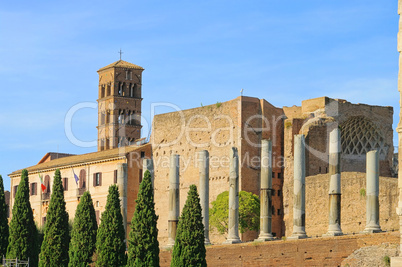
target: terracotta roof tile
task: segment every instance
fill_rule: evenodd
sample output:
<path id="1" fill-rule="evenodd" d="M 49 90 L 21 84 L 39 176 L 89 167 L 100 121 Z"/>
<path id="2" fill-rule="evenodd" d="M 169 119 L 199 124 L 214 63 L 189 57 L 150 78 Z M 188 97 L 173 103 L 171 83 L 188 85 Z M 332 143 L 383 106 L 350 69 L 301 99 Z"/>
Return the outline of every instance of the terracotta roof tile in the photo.
<path id="1" fill-rule="evenodd" d="M 143 68 L 139 66 L 122 60 L 119 60 L 106 66 L 98 70 L 98 72 L 109 68 L 115 67 L 126 68 L 133 69 L 144 70 Z"/>
<path id="2" fill-rule="evenodd" d="M 42 163 L 29 167 L 23 169 L 28 169 L 28 172 L 36 171 L 41 170 L 53 168 L 58 168 L 66 166 L 88 162 L 113 158 L 127 155 L 128 153 L 138 150 L 152 144 L 147 143 L 142 145 L 127 146 L 123 148 L 118 148 L 101 151 L 79 155 L 70 156 L 52 160 L 47 162 Z M 10 173 L 9 176 L 13 176 L 21 174 L 22 169 Z"/>

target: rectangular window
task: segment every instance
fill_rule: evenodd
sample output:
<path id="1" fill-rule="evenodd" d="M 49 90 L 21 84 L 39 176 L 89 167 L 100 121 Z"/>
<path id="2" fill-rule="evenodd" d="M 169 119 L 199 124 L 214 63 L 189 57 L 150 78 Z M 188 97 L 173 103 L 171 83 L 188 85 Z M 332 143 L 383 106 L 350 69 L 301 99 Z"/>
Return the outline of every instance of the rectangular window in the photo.
<path id="1" fill-rule="evenodd" d="M 96 186 L 101 186 L 102 184 L 102 173 L 100 172 L 96 173 L 94 173 L 93 176 L 93 184 L 94 188 Z"/>
<path id="2" fill-rule="evenodd" d="M 277 215 L 281 215 L 281 209 L 277 209 Z"/>
<path id="3" fill-rule="evenodd" d="M 143 170 L 141 169 L 139 169 L 139 183 L 141 183 L 143 178 Z"/>
<path id="4" fill-rule="evenodd" d="M 46 217 L 43 217 L 42 220 L 42 225 L 43 227 L 46 223 Z"/>
<path id="5" fill-rule="evenodd" d="M 273 189 L 271 189 L 271 195 L 274 196 L 275 196 L 275 190 Z"/>
<path id="6" fill-rule="evenodd" d="M 37 195 L 37 183 L 31 183 L 30 186 L 30 193 L 31 197 L 33 195 Z"/>
<path id="7" fill-rule="evenodd" d="M 141 158 L 144 158 L 145 156 L 145 152 L 143 151 L 141 151 Z"/>
<path id="8" fill-rule="evenodd" d="M 281 190 L 278 190 L 277 195 L 277 196 L 281 196 Z"/>
<path id="9" fill-rule="evenodd" d="M 15 197 L 18 189 L 18 185 L 14 186 L 14 194 L 13 195 L 15 199 Z"/>
<path id="10" fill-rule="evenodd" d="M 114 170 L 114 184 L 117 184 L 117 170 Z"/>
<path id="11" fill-rule="evenodd" d="M 277 178 L 281 179 L 282 177 L 282 173 L 279 172 L 277 175 Z"/>
<path id="12" fill-rule="evenodd" d="M 68 191 L 68 178 L 63 178 L 63 187 L 64 191 Z"/>
<path id="13" fill-rule="evenodd" d="M 272 178 L 275 178 L 275 172 L 272 172 Z"/>

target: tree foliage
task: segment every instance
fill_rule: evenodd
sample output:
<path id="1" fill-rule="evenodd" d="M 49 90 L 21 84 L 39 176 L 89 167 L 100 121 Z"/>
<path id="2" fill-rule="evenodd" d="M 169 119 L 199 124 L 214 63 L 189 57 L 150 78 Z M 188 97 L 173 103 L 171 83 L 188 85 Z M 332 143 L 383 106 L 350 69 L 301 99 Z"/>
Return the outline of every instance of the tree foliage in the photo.
<path id="1" fill-rule="evenodd" d="M 66 210 L 66 204 L 64 198 L 64 190 L 62 184 L 60 170 L 56 169 L 54 178 L 51 197 L 46 218 L 46 222 L 43 243 L 42 241 L 39 266 L 43 267 L 64 266 L 68 266 L 69 258 L 68 252 L 70 239 L 69 232 L 69 221 L 68 214 Z"/>
<path id="2" fill-rule="evenodd" d="M 204 243 L 205 238 L 204 235 L 204 226 L 202 222 L 200 199 L 195 185 L 191 185 L 186 202 L 183 209 L 182 214 L 179 220 L 172 257 L 171 266 L 177 267 L 196 266 L 207 266 L 206 259 L 206 251 Z"/>
<path id="3" fill-rule="evenodd" d="M 239 196 L 239 229 L 241 233 L 251 230 L 257 231 L 259 230 L 260 214 L 260 201 L 258 196 L 249 192 L 244 191 L 240 191 Z M 228 231 L 229 197 L 229 191 L 225 191 L 218 195 L 216 200 L 212 202 L 212 207 L 210 210 L 210 226 L 214 228 L 221 234 L 227 233 Z"/>
<path id="4" fill-rule="evenodd" d="M 90 193 L 86 190 L 80 199 L 80 202 L 77 207 L 73 224 L 71 235 L 71 239 L 69 253 L 69 266 L 74 267 L 85 267 L 92 263 L 92 257 L 96 247 L 97 224 L 95 212 L 92 200 Z"/>
<path id="5" fill-rule="evenodd" d="M 33 218 L 33 214 L 29 199 L 29 192 L 28 171 L 24 169 L 22 172 L 21 178 L 15 198 L 12 213 L 12 217 L 9 228 L 9 243 L 7 249 L 7 258 L 13 259 L 17 258 L 21 260 L 30 260 L 30 266 L 38 266 L 38 257 L 37 236 L 37 229 Z"/>
<path id="6" fill-rule="evenodd" d="M 124 266 L 126 263 L 125 247 L 126 249 L 125 236 L 125 232 L 123 224 L 123 219 L 120 208 L 120 204 L 118 187 L 115 185 L 110 185 L 105 210 L 102 214 L 101 221 L 97 234 L 96 253 L 96 266 Z"/>
<path id="7" fill-rule="evenodd" d="M 8 242 L 9 234 L 8 222 L 7 215 L 7 207 L 5 199 L 4 187 L 3 182 L 2 176 L 0 174 L 0 257 L 5 256 L 7 251 Z"/>
<path id="8" fill-rule="evenodd" d="M 157 223 L 158 217 L 155 213 L 154 193 L 152 185 L 151 176 L 150 172 L 147 170 L 144 174 L 144 178 L 140 185 L 138 196 L 136 202 L 136 208 L 132 220 L 128 243 L 128 266 L 159 266 L 159 243 L 157 239 L 158 235 Z"/>

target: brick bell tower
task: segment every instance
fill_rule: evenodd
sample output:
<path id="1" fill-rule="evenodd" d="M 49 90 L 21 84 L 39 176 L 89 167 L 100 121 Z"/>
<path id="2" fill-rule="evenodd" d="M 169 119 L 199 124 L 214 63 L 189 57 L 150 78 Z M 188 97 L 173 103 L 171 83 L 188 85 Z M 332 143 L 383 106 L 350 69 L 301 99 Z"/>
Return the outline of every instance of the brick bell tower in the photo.
<path id="1" fill-rule="evenodd" d="M 143 68 L 137 65 L 121 60 L 117 61 L 98 70 L 99 78 L 98 120 L 98 151 L 106 150 L 133 144 L 135 140 L 141 137 L 141 94 L 142 76 Z"/>

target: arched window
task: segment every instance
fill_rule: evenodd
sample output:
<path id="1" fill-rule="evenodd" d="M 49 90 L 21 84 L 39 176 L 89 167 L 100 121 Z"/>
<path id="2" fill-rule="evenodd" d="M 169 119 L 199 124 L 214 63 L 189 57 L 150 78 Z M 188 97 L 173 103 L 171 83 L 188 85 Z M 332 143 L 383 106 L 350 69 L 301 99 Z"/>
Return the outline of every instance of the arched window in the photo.
<path id="1" fill-rule="evenodd" d="M 134 84 L 133 86 L 130 82 L 130 97 L 134 97 Z"/>
<path id="2" fill-rule="evenodd" d="M 105 85 L 102 85 L 101 88 L 101 98 L 104 98 L 105 96 Z"/>
<path id="3" fill-rule="evenodd" d="M 134 84 L 134 90 L 133 88 L 134 92 L 134 97 L 141 98 L 141 93 L 138 85 L 136 84 Z"/>
<path id="4" fill-rule="evenodd" d="M 122 84 L 121 93 L 121 95 L 123 96 L 127 95 L 125 93 L 126 85 L 124 81 Z"/>
<path id="5" fill-rule="evenodd" d="M 80 170 L 79 179 L 80 179 L 79 182 L 79 188 L 86 188 L 86 171 L 83 169 Z"/>
<path id="6" fill-rule="evenodd" d="M 122 95 L 123 85 L 120 81 L 118 84 L 118 95 L 121 96 Z"/>
<path id="7" fill-rule="evenodd" d="M 110 96 L 111 94 L 111 87 L 110 83 L 108 84 L 107 85 L 107 96 Z"/>
<path id="8" fill-rule="evenodd" d="M 44 184 L 46 188 L 47 189 L 43 192 L 45 193 L 49 193 L 51 192 L 50 185 L 50 176 L 48 175 L 46 175 L 44 179 Z"/>

